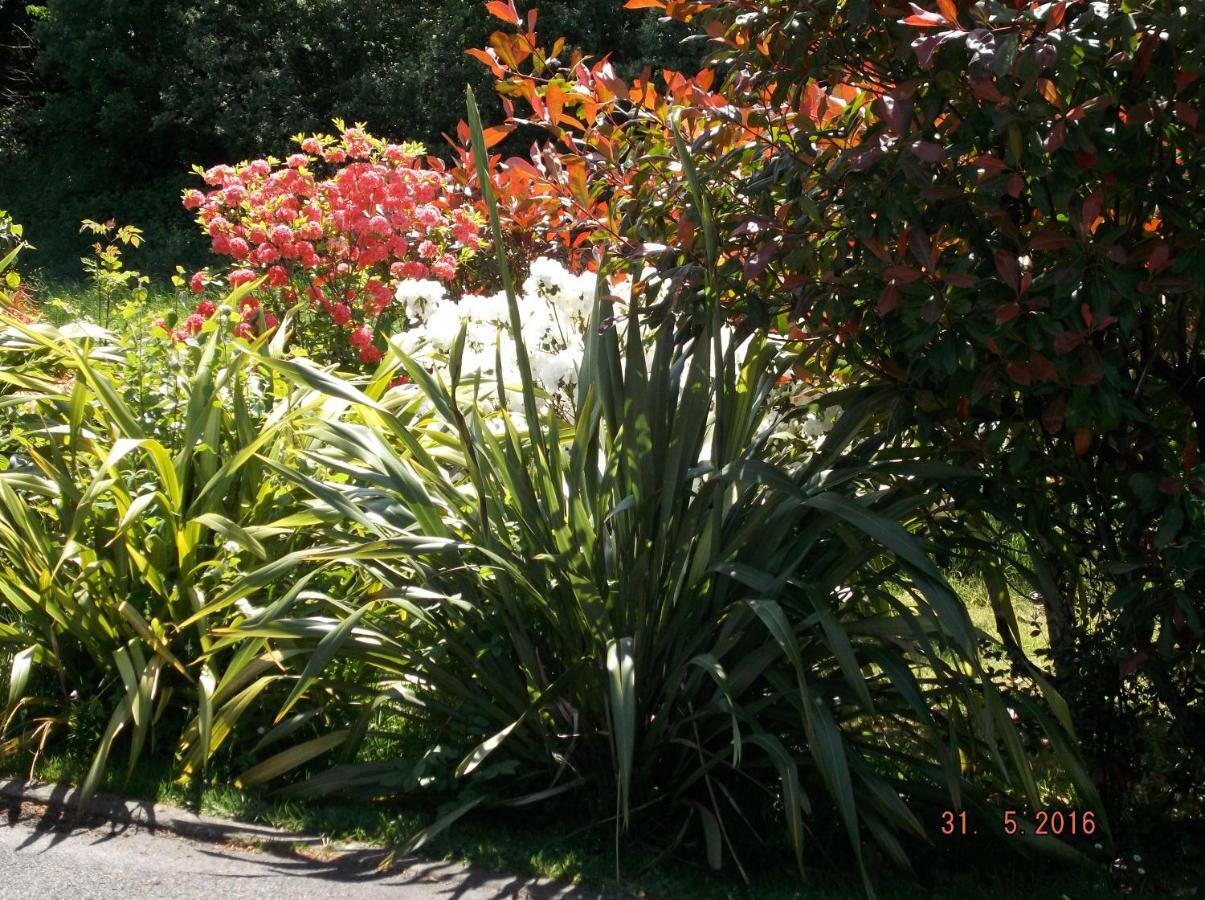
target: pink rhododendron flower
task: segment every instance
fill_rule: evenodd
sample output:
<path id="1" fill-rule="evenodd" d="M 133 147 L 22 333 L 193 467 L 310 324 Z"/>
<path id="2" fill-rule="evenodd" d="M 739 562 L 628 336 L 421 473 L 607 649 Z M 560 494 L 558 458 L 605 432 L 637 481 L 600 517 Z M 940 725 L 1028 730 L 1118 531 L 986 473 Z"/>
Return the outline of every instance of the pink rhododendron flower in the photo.
<path id="1" fill-rule="evenodd" d="M 448 255 L 443 255 L 431 265 L 431 273 L 438 279 L 445 282 L 450 281 L 455 278 L 457 270 L 456 260 L 452 257 Z"/>
<path id="2" fill-rule="evenodd" d="M 205 183 L 212 186 L 220 186 L 226 184 L 228 180 L 234 177 L 234 171 L 230 166 L 224 165 L 219 165 L 206 170 L 203 176 Z"/>
<path id="3" fill-rule="evenodd" d="M 482 245 L 482 226 L 464 194 L 437 163 L 426 164 L 407 147 L 376 140 L 358 126 L 346 129 L 340 137 L 307 136 L 283 164 L 264 159 L 208 169 L 202 177 L 209 189 L 186 192 L 183 200 L 209 235 L 214 252 L 232 261 L 224 279 L 234 288 L 266 274 L 267 280 L 259 292 L 265 318 L 295 302 L 300 290 L 313 301 L 307 314 L 318 327 L 304 330 L 317 351 L 325 349 L 347 360 L 351 348 L 364 360 L 379 358 L 370 338 L 395 315 L 392 300 L 401 281 L 433 277 L 446 282 L 458 276 L 460 261 Z M 189 283 L 195 290 L 208 282 L 208 275 L 197 274 Z M 346 341 L 349 332 L 355 338 L 350 348 Z"/>
<path id="4" fill-rule="evenodd" d="M 203 292 L 208 280 L 206 273 L 198 270 L 191 278 L 189 282 L 192 292 L 199 293 Z"/>
<path id="5" fill-rule="evenodd" d="M 287 244 L 293 241 L 294 237 L 292 229 L 288 225 L 282 224 L 277 224 L 271 228 L 269 235 L 272 241 L 278 245 L 282 245 Z"/>

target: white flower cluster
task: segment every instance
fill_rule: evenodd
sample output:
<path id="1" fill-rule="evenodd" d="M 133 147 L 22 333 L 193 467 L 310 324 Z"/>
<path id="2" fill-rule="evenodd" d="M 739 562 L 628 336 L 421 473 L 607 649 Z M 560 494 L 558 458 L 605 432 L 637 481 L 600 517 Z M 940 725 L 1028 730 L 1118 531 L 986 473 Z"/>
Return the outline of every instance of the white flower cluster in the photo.
<path id="1" fill-rule="evenodd" d="M 448 297 L 440 282 L 407 280 L 400 285 L 395 296 L 408 321 L 408 329 L 392 338 L 400 348 L 438 370 L 447 366 L 447 355 L 462 325 L 466 331 L 461 380 L 465 384 L 479 375 L 486 388 L 496 380 L 497 360 L 501 358 L 502 380 L 509 387 L 520 383 L 515 343 L 510 336 L 509 310 L 505 292 L 488 296 L 466 295 L 458 300 Z M 584 350 L 584 336 L 594 302 L 595 274 L 574 275 L 558 262 L 545 258 L 536 259 L 518 297 L 523 340 L 528 352 L 534 385 L 556 400 L 568 401 L 576 384 Z M 507 406 L 522 406 L 520 393 L 508 390 Z M 486 398 L 491 394 L 488 389 L 481 392 Z"/>

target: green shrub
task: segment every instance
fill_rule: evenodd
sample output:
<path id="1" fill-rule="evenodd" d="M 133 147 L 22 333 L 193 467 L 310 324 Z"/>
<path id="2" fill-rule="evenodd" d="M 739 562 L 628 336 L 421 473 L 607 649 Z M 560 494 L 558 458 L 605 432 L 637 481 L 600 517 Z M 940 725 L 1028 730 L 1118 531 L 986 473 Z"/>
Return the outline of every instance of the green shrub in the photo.
<path id="1" fill-rule="evenodd" d="M 92 323 L 55 326 L 0 315 L 0 646 L 9 672 L 0 751 L 42 751 L 55 733 L 66 729 L 69 747 L 88 744 L 95 761 L 83 787 L 85 798 L 95 789 L 118 734 L 128 733 L 130 773 L 153 730 L 162 750 L 178 745 L 185 774 L 198 772 L 229 736 L 234 719 L 212 714 L 229 694 L 255 695 L 276 681 L 283 661 L 265 651 L 262 640 L 218 646 L 212 630 L 226 622 L 201 613 L 211 593 L 238 574 L 250 558 L 261 562 L 285 554 L 307 538 L 291 525 L 321 521 L 293 503 L 282 482 L 269 477 L 271 463 L 290 451 L 290 421 L 321 398 L 281 392 L 212 328 L 201 344 L 176 346 L 143 333 L 118 340 Z M 87 730 L 99 705 L 108 721 L 97 741 Z"/>
<path id="2" fill-rule="evenodd" d="M 840 822 L 859 861 L 866 840 L 907 869 L 906 842 L 927 836 L 943 803 L 984 811 L 988 791 L 1042 803 L 1030 756 L 1008 707 L 1030 709 L 1090 803 L 1093 795 L 1054 713 L 1000 693 L 980 664 L 970 618 L 912 531 L 924 524 L 935 498 L 922 477 L 939 469 L 881 449 L 882 434 L 860 436 L 876 400 L 856 398 L 817 453 L 797 457 L 770 440 L 779 421 L 766 400 L 796 348 L 759 337 L 743 341 L 718 326 L 670 319 L 646 326 L 631 309 L 624 339 L 609 325 L 615 313 L 605 295 L 596 304 L 571 424 L 540 412 L 519 337 L 522 412 L 485 413 L 473 400 L 481 385 L 460 382 L 457 350 L 445 384 L 396 349 L 365 396 L 297 364 L 261 358 L 261 363 L 351 401 L 352 417 L 308 421 L 305 460 L 327 475 L 278 469 L 342 522 L 335 541 L 244 576 L 210 606 L 215 615 L 295 570 L 308 579 L 330 566 L 354 565 L 362 572 L 359 597 L 264 607 L 228 633 L 271 636 L 280 648 L 306 648 L 310 657 L 294 696 L 313 682 L 339 689 L 329 661 L 352 659 L 374 670 L 381 690 L 366 707 L 424 721 L 434 742 L 423 758 L 345 766 L 297 785 L 294 792 L 435 793 L 458 798 L 413 844 L 417 845 L 481 804 L 521 806 L 568 798 L 617 830 L 639 824 L 665 852 L 699 839 L 713 868 L 768 829 L 779 829 L 802 865 L 811 834 Z M 413 383 L 380 401 L 376 390 L 399 364 Z M 520 335 L 518 303 L 508 286 L 513 334 Z"/>

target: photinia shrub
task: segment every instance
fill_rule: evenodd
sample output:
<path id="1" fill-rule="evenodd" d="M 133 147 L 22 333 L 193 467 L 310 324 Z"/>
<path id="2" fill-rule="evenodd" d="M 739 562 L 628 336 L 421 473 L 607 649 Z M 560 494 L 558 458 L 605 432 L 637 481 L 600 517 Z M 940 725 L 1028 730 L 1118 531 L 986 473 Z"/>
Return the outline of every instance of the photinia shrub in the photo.
<path id="1" fill-rule="evenodd" d="M 306 351 L 337 362 L 371 364 L 381 359 L 382 335 L 394 319 L 393 297 L 401 281 L 433 279 L 449 284 L 481 244 L 481 219 L 439 164 L 427 165 L 422 145 L 386 143 L 358 127 L 346 128 L 336 121 L 342 135 L 297 136 L 299 150 L 282 161 L 270 158 L 197 170 L 209 190 L 186 190 L 182 201 L 209 236 L 214 252 L 229 262 L 194 273 L 188 281 L 192 291 L 203 296 L 211 285 L 237 286 L 261 282 L 242 298 L 241 320 L 234 327 L 235 338 L 249 338 L 273 326 L 284 310 L 298 306 L 300 344 Z M 206 297 L 176 332 L 178 337 L 199 334 L 218 308 Z"/>

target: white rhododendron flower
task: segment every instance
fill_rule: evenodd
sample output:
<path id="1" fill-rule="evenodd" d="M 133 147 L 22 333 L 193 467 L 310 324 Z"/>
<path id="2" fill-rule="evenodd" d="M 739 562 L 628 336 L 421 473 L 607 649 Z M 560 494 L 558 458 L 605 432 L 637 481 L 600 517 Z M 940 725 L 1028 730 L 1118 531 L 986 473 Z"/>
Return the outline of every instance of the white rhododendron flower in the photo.
<path id="1" fill-rule="evenodd" d="M 421 323 L 425 322 L 436 308 L 448 300 L 444 286 L 439 281 L 419 279 L 403 279 L 398 286 L 395 297 L 410 322 Z"/>
<path id="2" fill-rule="evenodd" d="M 506 407 L 521 410 L 520 374 L 515 344 L 511 336 L 509 308 L 505 293 L 449 297 L 439 282 L 408 280 L 399 285 L 396 297 L 409 323 L 408 329 L 392 337 L 395 346 L 439 372 L 447 369 L 449 351 L 462 326 L 466 331 L 461 370 L 461 383 L 480 382 L 479 398 L 488 403 L 496 385 L 498 362 L 501 358 L 501 378 L 507 389 Z M 570 409 L 584 351 L 584 338 L 594 302 L 596 274 L 575 275 L 558 262 L 542 257 L 535 260 L 518 299 L 523 333 L 535 386 L 548 395 L 557 410 Z"/>

